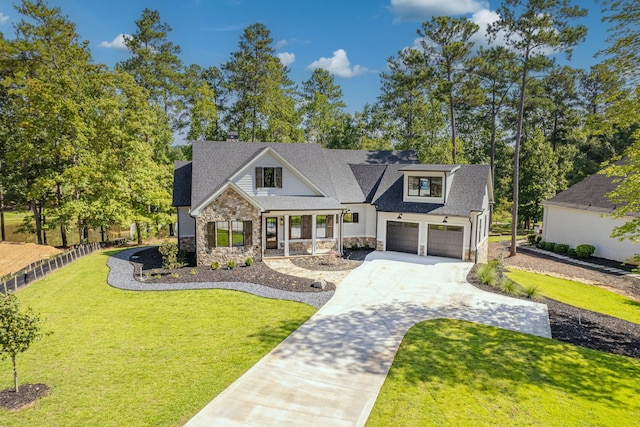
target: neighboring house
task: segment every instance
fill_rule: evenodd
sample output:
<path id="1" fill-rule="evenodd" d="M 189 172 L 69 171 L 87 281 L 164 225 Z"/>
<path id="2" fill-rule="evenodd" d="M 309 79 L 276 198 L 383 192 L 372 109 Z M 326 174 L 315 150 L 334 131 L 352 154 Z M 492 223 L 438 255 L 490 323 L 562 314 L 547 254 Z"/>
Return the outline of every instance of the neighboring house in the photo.
<path id="1" fill-rule="evenodd" d="M 355 244 L 383 251 L 397 251 L 423 255 L 434 255 L 486 262 L 489 208 L 493 200 L 493 190 L 488 165 L 419 165 L 414 151 L 369 151 L 324 149 L 316 144 L 277 143 L 217 142 L 198 141 L 193 143 L 193 162 L 175 162 L 173 204 L 178 210 L 178 235 L 180 249 L 196 253 L 197 265 L 207 265 L 215 260 L 222 262 L 232 259 L 241 262 L 250 256 L 257 260 L 270 256 L 313 255 L 338 252 Z"/>
<path id="2" fill-rule="evenodd" d="M 616 206 L 605 196 L 616 188 L 614 178 L 597 173 L 572 186 L 543 203 L 544 208 L 543 227 L 543 241 L 568 244 L 573 247 L 582 244 L 590 244 L 596 247 L 594 256 L 623 262 L 631 260 L 636 253 L 640 252 L 640 247 L 628 240 L 620 241 L 616 238 L 610 237 L 613 229 L 624 224 L 638 215 L 614 218 L 610 215 L 615 212 Z"/>

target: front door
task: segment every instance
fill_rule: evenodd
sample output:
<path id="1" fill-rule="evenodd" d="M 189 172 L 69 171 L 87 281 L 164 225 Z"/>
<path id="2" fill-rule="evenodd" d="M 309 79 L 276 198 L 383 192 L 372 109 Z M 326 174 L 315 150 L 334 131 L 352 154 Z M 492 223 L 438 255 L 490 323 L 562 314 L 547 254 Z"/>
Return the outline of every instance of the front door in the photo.
<path id="1" fill-rule="evenodd" d="M 266 217 L 266 249 L 278 249 L 278 221 L 277 217 Z"/>

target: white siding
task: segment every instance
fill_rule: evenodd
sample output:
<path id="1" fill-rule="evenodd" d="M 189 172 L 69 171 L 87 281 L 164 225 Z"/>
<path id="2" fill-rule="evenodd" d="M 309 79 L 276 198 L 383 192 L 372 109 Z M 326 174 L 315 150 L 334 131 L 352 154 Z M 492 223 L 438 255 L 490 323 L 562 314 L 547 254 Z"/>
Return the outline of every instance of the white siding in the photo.
<path id="1" fill-rule="evenodd" d="M 289 169 L 269 153 L 266 153 L 246 166 L 243 170 L 233 181 L 244 192 L 251 196 L 285 195 L 308 196 L 315 196 L 320 194 L 304 182 L 299 176 Z M 255 167 L 282 167 L 282 188 L 261 188 L 257 189 L 255 185 Z"/>
<path id="2" fill-rule="evenodd" d="M 189 215 L 189 207 L 178 207 L 178 233 L 180 237 L 191 237 L 195 236 L 195 219 Z"/>
<path id="3" fill-rule="evenodd" d="M 549 205 L 545 207 L 545 220 L 543 224 L 543 240 L 550 242 L 568 244 L 572 247 L 582 244 L 590 244 L 595 246 L 596 250 L 594 256 L 619 261 L 626 261 L 633 257 L 636 253 L 640 253 L 640 245 L 635 244 L 628 240 L 620 241 L 610 236 L 614 227 L 621 226 L 629 220 L 624 218 L 615 219 L 609 216 L 602 216 L 601 213 Z"/>
<path id="4" fill-rule="evenodd" d="M 375 231 L 376 223 L 376 211 L 374 206 L 366 204 L 348 204 L 344 206 L 353 213 L 358 213 L 359 217 L 359 223 L 343 223 L 344 231 L 344 237 L 375 237 L 376 235 Z"/>

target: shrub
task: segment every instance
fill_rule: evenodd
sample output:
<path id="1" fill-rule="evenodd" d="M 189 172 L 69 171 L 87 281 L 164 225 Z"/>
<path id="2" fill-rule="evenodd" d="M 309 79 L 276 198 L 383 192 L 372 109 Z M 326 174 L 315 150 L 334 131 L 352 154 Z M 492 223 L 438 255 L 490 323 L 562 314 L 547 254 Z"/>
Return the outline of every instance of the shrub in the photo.
<path id="1" fill-rule="evenodd" d="M 560 244 L 558 243 L 554 245 L 553 251 L 556 253 L 562 254 L 566 254 L 569 248 L 569 245 L 565 244 Z"/>
<path id="2" fill-rule="evenodd" d="M 541 243 L 542 237 L 541 235 L 537 235 L 535 240 L 537 244 L 538 243 L 539 245 L 540 241 Z"/>
<path id="3" fill-rule="evenodd" d="M 179 278 L 180 277 L 179 273 L 175 272 L 172 272 L 171 275 L 171 277 L 175 278 Z"/>
<path id="4" fill-rule="evenodd" d="M 543 248 L 546 250 L 553 251 L 553 250 L 555 247 L 555 243 L 551 242 L 546 242 L 543 244 Z"/>
<path id="5" fill-rule="evenodd" d="M 576 250 L 575 248 L 570 248 L 567 250 L 567 254 L 571 256 L 575 256 L 577 255 Z"/>
<path id="6" fill-rule="evenodd" d="M 196 269 L 191 269 L 189 272 L 190 275 L 196 275 L 197 273 Z"/>
<path id="7" fill-rule="evenodd" d="M 356 243 L 352 243 L 351 248 L 351 249 L 355 251 L 358 250 L 358 244 Z"/>
<path id="8" fill-rule="evenodd" d="M 364 249 L 367 250 L 371 249 L 370 248 L 369 244 L 367 243 L 364 244 Z"/>
<path id="9" fill-rule="evenodd" d="M 499 289 L 503 292 L 508 295 L 515 296 L 519 294 L 521 289 L 519 285 L 517 283 L 506 277 L 503 277 L 503 278 L 499 286 Z"/>
<path id="10" fill-rule="evenodd" d="M 220 263 L 217 261 L 212 261 L 211 265 L 211 269 L 213 270 L 217 270 L 220 266 Z"/>
<path id="11" fill-rule="evenodd" d="M 162 266 L 166 269 L 171 270 L 183 267 L 185 265 L 184 260 L 184 255 L 180 254 L 177 244 L 166 239 L 159 247 L 159 251 L 162 256 Z"/>
<path id="12" fill-rule="evenodd" d="M 539 237 L 535 234 L 530 234 L 526 236 L 528 237 L 527 238 L 528 242 L 532 245 L 536 243 L 536 238 Z"/>
<path id="13" fill-rule="evenodd" d="M 476 279 L 482 283 L 487 285 L 494 286 L 497 281 L 498 275 L 495 264 L 482 264 L 478 265 L 476 272 Z"/>
<path id="14" fill-rule="evenodd" d="M 588 244 L 581 244 L 576 247 L 576 255 L 580 258 L 588 258 L 592 256 L 594 254 L 595 250 L 595 246 Z"/>
<path id="15" fill-rule="evenodd" d="M 541 299 L 542 295 L 537 285 L 531 285 L 533 286 L 528 286 L 523 289 L 523 292 L 526 297 L 532 300 L 537 301 Z"/>
<path id="16" fill-rule="evenodd" d="M 227 268 L 232 269 L 234 269 L 236 266 L 236 261 L 234 260 L 228 260 L 226 264 Z"/>
<path id="17" fill-rule="evenodd" d="M 249 267 L 253 264 L 253 260 L 252 257 L 248 257 L 247 259 L 246 257 L 245 264 L 248 268 Z"/>

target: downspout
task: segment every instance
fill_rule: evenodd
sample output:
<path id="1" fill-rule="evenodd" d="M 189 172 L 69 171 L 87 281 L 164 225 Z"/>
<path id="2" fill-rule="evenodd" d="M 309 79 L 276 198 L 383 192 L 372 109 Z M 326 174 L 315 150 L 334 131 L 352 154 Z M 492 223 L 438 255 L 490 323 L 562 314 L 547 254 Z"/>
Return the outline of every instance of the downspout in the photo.
<path id="1" fill-rule="evenodd" d="M 472 231 L 473 229 L 473 224 L 471 216 L 471 214 L 468 219 L 469 219 L 470 224 L 469 241 L 468 254 L 467 261 L 470 261 L 471 256 L 470 254 L 472 241 L 473 235 Z"/>

